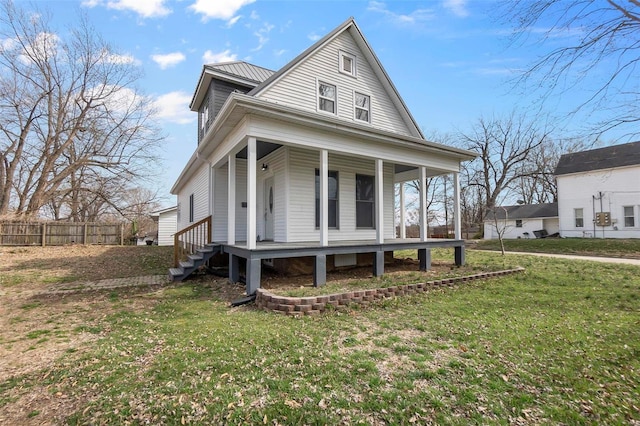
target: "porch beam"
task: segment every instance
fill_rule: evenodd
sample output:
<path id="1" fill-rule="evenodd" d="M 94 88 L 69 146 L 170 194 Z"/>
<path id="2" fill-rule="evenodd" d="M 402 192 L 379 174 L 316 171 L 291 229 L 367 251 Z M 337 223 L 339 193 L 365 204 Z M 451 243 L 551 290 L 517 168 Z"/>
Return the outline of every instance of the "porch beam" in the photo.
<path id="1" fill-rule="evenodd" d="M 236 212 L 236 161 L 235 154 L 230 154 L 228 157 L 228 168 L 227 191 L 227 244 L 234 245 L 236 235 L 235 230 L 236 226 L 235 222 Z"/>
<path id="2" fill-rule="evenodd" d="M 326 282 L 326 254 L 322 253 L 315 256 L 315 260 L 313 274 L 313 282 L 315 287 L 325 286 Z"/>
<path id="3" fill-rule="evenodd" d="M 255 293 L 260 286 L 261 274 L 261 259 L 249 257 L 246 261 L 246 269 L 245 273 L 246 285 L 246 294 L 251 295 Z"/>
<path id="4" fill-rule="evenodd" d="M 384 273 L 384 256 L 385 252 L 383 251 L 377 251 L 373 253 L 373 274 L 375 277 L 379 277 L 383 275 Z"/>
<path id="5" fill-rule="evenodd" d="M 257 170 L 257 142 L 255 137 L 249 137 L 247 144 L 247 229 L 247 249 L 256 249 L 257 225 Z"/>
<path id="6" fill-rule="evenodd" d="M 454 196 L 454 235 L 455 239 L 462 239 L 461 230 L 461 216 L 460 195 L 460 191 L 459 172 L 453 172 Z"/>
<path id="7" fill-rule="evenodd" d="M 421 241 L 427 241 L 428 236 L 427 227 L 428 218 L 427 205 L 427 184 L 426 186 L 427 172 L 426 167 L 422 166 L 420 168 L 420 176 L 419 180 L 420 192 L 420 237 Z"/>
<path id="8" fill-rule="evenodd" d="M 405 217 L 406 215 L 405 186 L 405 182 L 401 182 L 399 185 L 400 197 L 399 196 L 400 202 L 400 224 L 399 222 L 400 230 L 400 239 L 406 239 L 406 221 Z"/>
<path id="9" fill-rule="evenodd" d="M 328 232 L 329 224 L 328 193 L 328 150 L 320 150 L 319 169 L 319 180 L 320 178 L 319 199 L 320 203 L 319 220 L 320 246 L 328 246 L 329 242 Z"/>
<path id="10" fill-rule="evenodd" d="M 383 195 L 384 191 L 383 180 L 383 159 L 375 159 L 375 202 L 376 216 L 375 214 L 376 222 L 376 242 L 380 244 L 384 243 L 384 199 Z"/>
<path id="11" fill-rule="evenodd" d="M 431 250 L 429 249 L 418 249 L 419 269 L 421 271 L 427 271 L 432 268 L 431 267 Z"/>

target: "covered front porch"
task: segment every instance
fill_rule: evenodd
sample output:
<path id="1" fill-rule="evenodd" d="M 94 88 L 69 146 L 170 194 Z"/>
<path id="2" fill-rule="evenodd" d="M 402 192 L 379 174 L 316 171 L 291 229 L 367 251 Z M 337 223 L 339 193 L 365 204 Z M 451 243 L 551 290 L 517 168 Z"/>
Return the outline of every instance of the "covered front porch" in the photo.
<path id="1" fill-rule="evenodd" d="M 278 243 L 262 241 L 256 243 L 255 247 L 251 249 L 247 248 L 246 242 L 239 242 L 232 244 L 225 242 L 215 242 L 214 244 L 220 246 L 223 253 L 229 254 L 229 280 L 233 283 L 238 282 L 240 278 L 240 259 L 246 259 L 245 279 L 246 283 L 246 293 L 250 295 L 255 293 L 260 286 L 262 266 L 264 260 L 301 257 L 314 257 L 313 280 L 315 286 L 320 286 L 326 284 L 327 268 L 327 256 L 369 253 L 373 254 L 373 276 L 380 276 L 384 274 L 384 252 L 393 252 L 399 250 L 417 250 L 419 261 L 419 270 L 425 271 L 431 268 L 431 248 L 454 247 L 454 254 L 455 264 L 460 266 L 465 264 L 464 240 L 458 239 L 426 239 L 410 238 L 408 239 L 386 239 L 380 242 L 374 240 L 352 241 L 332 241 L 325 245 L 321 245 L 317 242 Z"/>

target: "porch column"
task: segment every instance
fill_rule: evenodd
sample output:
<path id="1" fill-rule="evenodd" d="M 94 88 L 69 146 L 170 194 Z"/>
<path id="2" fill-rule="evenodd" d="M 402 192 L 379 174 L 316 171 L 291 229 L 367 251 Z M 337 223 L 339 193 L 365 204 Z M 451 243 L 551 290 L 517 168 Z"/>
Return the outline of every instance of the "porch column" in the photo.
<path id="1" fill-rule="evenodd" d="M 454 192 L 454 235 L 455 239 L 462 239 L 461 232 L 461 217 L 460 196 L 460 192 L 459 173 L 457 172 L 453 174 Z"/>
<path id="2" fill-rule="evenodd" d="M 384 243 L 384 208 L 383 185 L 383 159 L 376 159 L 375 166 L 375 188 L 376 230 L 376 241 L 379 245 Z"/>
<path id="3" fill-rule="evenodd" d="M 257 174 L 256 166 L 257 158 L 256 138 L 249 136 L 247 146 L 247 220 L 247 249 L 255 249 L 257 232 L 256 228 L 257 224 L 257 202 L 257 192 L 256 188 L 257 184 L 256 180 Z"/>
<path id="4" fill-rule="evenodd" d="M 427 227 L 428 218 L 427 215 L 427 187 L 426 182 L 427 174 L 426 167 L 421 166 L 419 170 L 420 188 L 420 235 L 421 241 L 426 241 L 428 236 Z"/>
<path id="5" fill-rule="evenodd" d="M 228 166 L 227 211 L 227 244 L 231 245 L 235 245 L 235 230 L 236 226 L 235 221 L 236 209 L 236 161 L 235 154 L 230 154 L 228 157 Z"/>
<path id="6" fill-rule="evenodd" d="M 400 220 L 399 224 L 400 230 L 400 239 L 406 239 L 406 222 L 405 217 L 406 213 L 405 198 L 405 182 L 401 182 L 399 187 L 400 193 Z"/>
<path id="7" fill-rule="evenodd" d="M 319 191 L 319 202 L 320 206 L 319 217 L 320 246 L 329 246 L 329 240 L 328 234 L 329 220 L 328 197 L 328 150 L 321 150 L 319 162 L 320 162 L 319 173 L 320 186 Z"/>

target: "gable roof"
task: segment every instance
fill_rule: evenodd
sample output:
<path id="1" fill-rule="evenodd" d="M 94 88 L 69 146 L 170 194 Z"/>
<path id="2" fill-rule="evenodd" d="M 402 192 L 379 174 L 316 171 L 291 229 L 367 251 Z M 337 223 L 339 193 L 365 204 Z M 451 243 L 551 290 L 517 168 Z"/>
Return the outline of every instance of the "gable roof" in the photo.
<path id="1" fill-rule="evenodd" d="M 214 78 L 227 81 L 245 86 L 249 88 L 254 88 L 274 74 L 274 71 L 243 61 L 232 61 L 228 62 L 208 64 L 204 65 L 200 78 L 190 104 L 190 109 L 196 112 L 206 94 L 206 89 L 208 88 L 210 81 Z"/>
<path id="2" fill-rule="evenodd" d="M 509 219 L 525 219 L 558 217 L 558 202 L 553 203 L 529 204 L 506 206 L 500 206 L 495 208 L 495 211 L 489 211 L 485 220 L 494 220 L 494 213 L 500 221 L 505 219 L 505 209 Z"/>
<path id="3" fill-rule="evenodd" d="M 640 141 L 630 143 L 617 145 L 573 153 L 565 154 L 561 156 L 555 171 L 555 176 L 574 173 L 636 165 L 640 165 Z"/>
<path id="4" fill-rule="evenodd" d="M 249 92 L 248 95 L 255 96 L 270 87 L 320 49 L 333 40 L 342 33 L 346 31 L 350 33 L 372 68 L 372 69 L 389 94 L 392 101 L 407 125 L 410 129 L 413 136 L 424 139 L 424 136 L 393 83 L 382 65 L 357 25 L 353 17 L 350 17 L 343 23 L 330 32 L 272 75 Z"/>

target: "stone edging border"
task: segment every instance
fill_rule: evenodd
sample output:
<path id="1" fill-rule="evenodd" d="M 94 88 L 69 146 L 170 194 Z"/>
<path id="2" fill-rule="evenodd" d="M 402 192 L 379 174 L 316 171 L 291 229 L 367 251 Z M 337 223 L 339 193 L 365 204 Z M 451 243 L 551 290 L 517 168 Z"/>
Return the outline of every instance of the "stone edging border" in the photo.
<path id="1" fill-rule="evenodd" d="M 446 287 L 452 287 L 459 283 L 513 274 L 523 272 L 525 268 L 519 267 L 518 268 L 443 279 L 414 284 L 409 284 L 384 288 L 358 290 L 342 293 L 318 296 L 304 297 L 290 297 L 275 295 L 262 288 L 257 289 L 255 303 L 258 308 L 267 311 L 294 316 L 313 315 L 318 315 L 326 310 L 328 306 L 332 306 L 336 311 L 346 310 L 350 304 L 367 305 L 373 301 L 391 297 L 400 296 L 428 291 L 433 288 Z"/>

